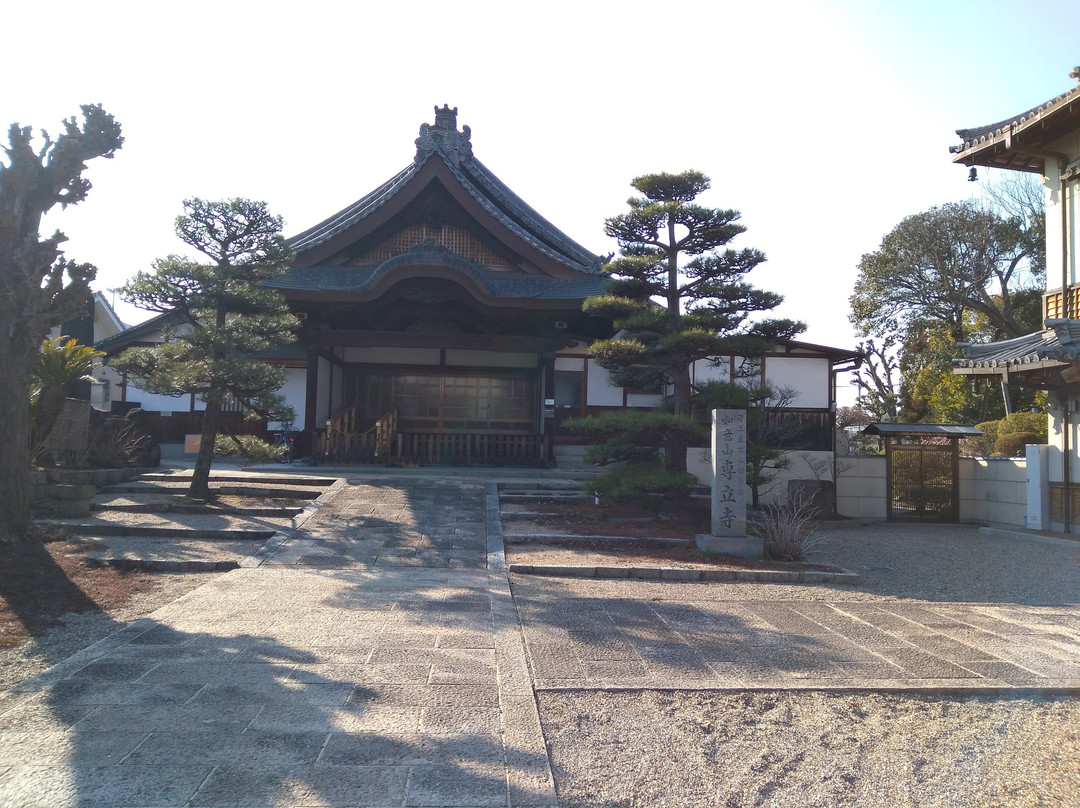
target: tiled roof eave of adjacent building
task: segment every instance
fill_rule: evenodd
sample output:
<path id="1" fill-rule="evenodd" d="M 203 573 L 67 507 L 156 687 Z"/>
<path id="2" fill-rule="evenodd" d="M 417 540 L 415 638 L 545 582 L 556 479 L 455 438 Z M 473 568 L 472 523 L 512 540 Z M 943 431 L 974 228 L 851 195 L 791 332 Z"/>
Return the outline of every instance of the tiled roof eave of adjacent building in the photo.
<path id="1" fill-rule="evenodd" d="M 950 147 L 950 152 L 958 155 L 984 144 L 990 143 L 1007 134 L 1028 127 L 1037 121 L 1053 114 L 1067 104 L 1080 98 L 1080 87 L 1077 87 L 1019 115 L 986 126 L 955 130 L 962 140 L 961 144 Z"/>
<path id="2" fill-rule="evenodd" d="M 960 344 L 963 357 L 953 360 L 955 368 L 1000 370 L 1061 364 L 1080 361 L 1080 320 L 1048 320 L 1046 330 L 1003 341 L 984 344 Z"/>

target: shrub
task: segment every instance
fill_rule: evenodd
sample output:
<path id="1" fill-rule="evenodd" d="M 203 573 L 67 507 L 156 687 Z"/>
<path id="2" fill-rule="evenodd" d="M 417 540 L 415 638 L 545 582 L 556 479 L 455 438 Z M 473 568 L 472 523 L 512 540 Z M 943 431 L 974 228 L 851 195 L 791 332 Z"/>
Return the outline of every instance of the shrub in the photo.
<path id="1" fill-rule="evenodd" d="M 160 449 L 150 436 L 129 419 L 118 417 L 108 417 L 103 419 L 92 419 L 91 424 L 88 457 L 89 464 L 94 467 L 107 468 L 116 468 L 132 465 L 156 466 L 160 461 Z"/>
<path id="2" fill-rule="evenodd" d="M 664 496 L 670 498 L 686 498 L 697 481 L 694 476 L 684 472 L 674 472 L 666 469 L 661 448 L 671 436 L 677 435 L 687 442 L 702 439 L 706 434 L 704 429 L 691 418 L 655 411 L 611 411 L 587 418 L 569 420 L 563 425 L 582 434 L 588 446 L 585 457 L 586 462 L 602 466 L 616 461 L 621 464 L 590 483 L 590 488 L 605 497 L 616 500 L 627 500 L 644 497 Z"/>
<path id="3" fill-rule="evenodd" d="M 748 531 L 763 539 L 765 553 L 771 558 L 782 561 L 803 561 L 817 543 L 813 536 L 818 512 L 813 505 L 813 499 L 800 490 L 789 491 L 787 496 L 764 508 L 757 514 L 748 518 Z"/>
<path id="4" fill-rule="evenodd" d="M 967 456 L 989 456 L 1002 454 L 997 447 L 997 442 L 1001 437 L 1015 433 L 1031 434 L 1032 438 L 1026 440 L 1027 443 L 1044 444 L 1048 441 L 1048 422 L 1046 413 L 1017 412 L 1002 419 L 980 423 L 976 425 L 984 434 L 978 437 L 964 439 L 961 445 L 963 454 Z M 1008 456 L 1012 456 L 1012 452 L 1004 452 Z"/>
<path id="5" fill-rule="evenodd" d="M 698 480 L 689 473 L 672 473 L 659 468 L 655 462 L 646 460 L 627 462 L 590 481 L 587 485 L 589 492 L 598 494 L 603 498 L 618 501 L 640 500 L 644 497 L 669 500 L 689 498 L 691 490 Z"/>
<path id="6" fill-rule="evenodd" d="M 1006 457 L 1019 457 L 1024 455 L 1026 445 L 1039 443 L 1038 435 L 1033 432 L 1015 432 L 999 435 L 994 444 L 994 454 Z"/>
<path id="7" fill-rule="evenodd" d="M 284 447 L 278 447 L 253 435 L 218 435 L 215 439 L 214 454 L 218 456 L 226 456 L 238 454 L 243 457 L 245 465 L 269 463 L 275 460 L 284 451 Z"/>

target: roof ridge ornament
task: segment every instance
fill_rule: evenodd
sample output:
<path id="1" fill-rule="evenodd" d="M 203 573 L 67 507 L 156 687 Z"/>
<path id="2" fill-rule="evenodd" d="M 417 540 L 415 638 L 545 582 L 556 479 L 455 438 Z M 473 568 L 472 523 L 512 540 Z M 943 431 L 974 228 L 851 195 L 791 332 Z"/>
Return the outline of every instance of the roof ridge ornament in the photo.
<path id="1" fill-rule="evenodd" d="M 419 137 L 414 141 L 417 148 L 414 164 L 418 165 L 437 150 L 451 163 L 456 166 L 463 160 L 472 159 L 471 131 L 469 126 L 463 125 L 461 131 L 457 131 L 457 107 L 451 108 L 444 104 L 443 108 L 435 107 L 435 124 L 424 123 L 420 126 Z"/>

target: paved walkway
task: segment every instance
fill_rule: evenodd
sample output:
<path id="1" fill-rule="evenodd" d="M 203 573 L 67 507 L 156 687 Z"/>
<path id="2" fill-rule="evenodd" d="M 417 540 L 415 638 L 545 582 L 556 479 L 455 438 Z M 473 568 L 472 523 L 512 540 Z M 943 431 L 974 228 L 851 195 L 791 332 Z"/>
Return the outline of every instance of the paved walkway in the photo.
<path id="1" fill-rule="evenodd" d="M 558 806 L 532 688 L 805 688 L 981 690 L 1080 687 L 1080 619 L 1075 608 L 880 600 L 812 600 L 828 593 L 815 587 L 774 587 L 774 600 L 723 599 L 733 585 L 558 580 L 515 576 L 516 611 L 502 566 L 496 483 L 474 477 L 362 475 L 340 488 L 296 536 L 273 544 L 252 566 L 222 576 L 24 684 L 0 701 L 0 806 L 144 808 L 182 806 L 547 806 Z"/>
<path id="2" fill-rule="evenodd" d="M 1080 613 L 1076 608 L 890 601 L 884 598 L 873 602 L 796 600 L 738 601 L 717 599 L 715 586 L 626 582 L 585 582 L 523 577 L 515 578 L 514 599 L 528 642 L 534 685 L 537 690 L 567 688 L 854 689 L 988 692 L 1019 689 L 1080 690 Z"/>
<path id="3" fill-rule="evenodd" d="M 486 520 L 498 501 L 491 484 L 415 476 L 406 480 L 372 479 L 343 487 L 296 537 L 278 546 L 262 565 L 226 574 L 25 684 L 0 705 L 0 806 L 80 806 L 557 806 L 553 784 L 508 585 L 497 563 L 489 574 Z"/>

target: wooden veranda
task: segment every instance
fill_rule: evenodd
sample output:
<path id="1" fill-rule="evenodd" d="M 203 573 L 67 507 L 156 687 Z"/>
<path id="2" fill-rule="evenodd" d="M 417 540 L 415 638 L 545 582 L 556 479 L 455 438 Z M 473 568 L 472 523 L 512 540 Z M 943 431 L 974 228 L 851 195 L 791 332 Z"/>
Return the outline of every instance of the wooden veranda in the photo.
<path id="1" fill-rule="evenodd" d="M 398 428 L 398 414 L 395 409 L 377 419 L 370 427 L 358 422 L 358 407 L 352 406 L 326 422 L 326 428 L 316 435 L 316 457 L 323 463 L 375 465 L 446 465 L 543 466 L 549 461 L 550 439 L 538 434 L 504 434 L 457 432 L 401 432 Z"/>

